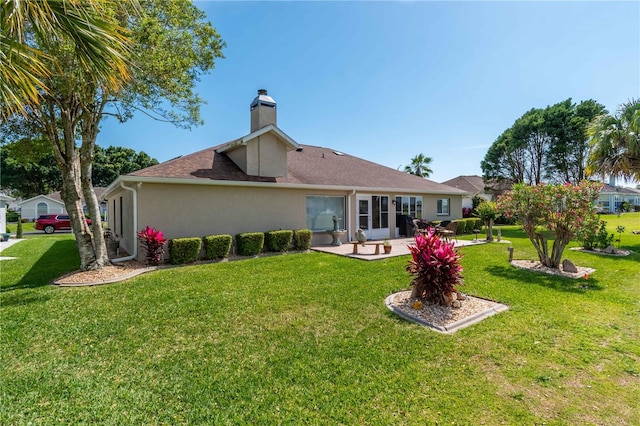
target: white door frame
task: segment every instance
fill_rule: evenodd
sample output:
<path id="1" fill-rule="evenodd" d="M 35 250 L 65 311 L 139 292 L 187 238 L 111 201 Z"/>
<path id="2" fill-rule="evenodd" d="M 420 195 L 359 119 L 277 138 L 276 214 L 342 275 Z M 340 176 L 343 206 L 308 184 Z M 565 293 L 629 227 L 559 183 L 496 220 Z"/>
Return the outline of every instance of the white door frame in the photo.
<path id="1" fill-rule="evenodd" d="M 356 198 L 356 226 L 363 229 L 369 240 L 377 240 L 389 238 L 390 233 L 389 222 L 389 216 L 392 212 L 389 211 L 390 207 L 390 201 L 391 197 L 387 194 L 358 194 Z M 387 228 L 373 228 L 373 196 L 383 197 L 387 197 Z M 360 213 L 361 202 L 366 202 L 366 213 Z M 366 229 L 361 226 L 365 223 L 361 223 L 361 218 L 364 219 L 366 214 Z"/>

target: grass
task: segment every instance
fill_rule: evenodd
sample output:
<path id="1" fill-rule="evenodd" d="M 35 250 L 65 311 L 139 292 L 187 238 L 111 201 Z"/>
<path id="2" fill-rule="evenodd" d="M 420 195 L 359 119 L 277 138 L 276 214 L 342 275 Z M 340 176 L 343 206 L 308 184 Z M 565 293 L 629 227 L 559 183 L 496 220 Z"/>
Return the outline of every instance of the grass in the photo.
<path id="1" fill-rule="evenodd" d="M 104 424 L 618 424 L 638 424 L 637 397 L 640 387 L 640 348 L 638 332 L 640 266 L 640 236 L 628 233 L 640 223 L 640 215 L 630 218 L 621 246 L 637 251 L 629 257 L 617 258 L 572 251 L 564 252 L 576 264 L 598 269 L 587 281 L 540 275 L 508 266 L 506 245 L 494 244 L 464 248 L 465 292 L 505 302 L 511 309 L 448 337 L 395 317 L 382 305 L 387 294 L 408 286 L 404 257 L 368 262 L 318 253 L 296 254 L 155 271 L 120 284 L 82 288 L 57 288 L 46 285 L 51 279 L 78 267 L 71 235 L 35 236 L 2 252 L 20 259 L 0 262 L 2 295 L 0 346 L 3 408 L 0 412 L 1 424 L 99 423 Z M 535 257 L 533 246 L 516 227 L 502 227 L 502 236 L 512 242 L 517 258 Z M 617 217 L 607 218 L 610 231 L 615 229 Z"/>

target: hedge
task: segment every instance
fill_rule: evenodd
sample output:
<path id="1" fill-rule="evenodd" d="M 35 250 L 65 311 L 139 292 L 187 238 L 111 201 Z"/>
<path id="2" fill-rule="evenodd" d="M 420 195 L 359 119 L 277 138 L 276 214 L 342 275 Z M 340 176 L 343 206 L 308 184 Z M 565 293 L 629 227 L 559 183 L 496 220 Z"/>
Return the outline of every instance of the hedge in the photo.
<path id="1" fill-rule="evenodd" d="M 308 250 L 311 246 L 312 235 L 312 231 L 308 229 L 300 229 L 294 231 L 293 236 L 293 242 L 294 250 L 299 251 L 303 251 Z"/>
<path id="2" fill-rule="evenodd" d="M 169 240 L 168 248 L 170 260 L 170 263 L 175 264 L 184 264 L 194 262 L 198 259 L 202 244 L 202 238 L 193 237 L 191 238 L 178 238 Z"/>
<path id="3" fill-rule="evenodd" d="M 264 244 L 266 251 L 273 252 L 284 252 L 288 251 L 291 246 L 293 235 L 294 234 L 292 230 L 275 230 L 263 233 L 265 234 Z"/>
<path id="4" fill-rule="evenodd" d="M 207 236 L 203 237 L 203 242 L 205 255 L 205 259 L 209 260 L 213 260 L 218 259 L 227 258 L 230 252 L 232 241 L 232 236 L 225 234 L 223 235 L 217 235 Z"/>
<path id="5" fill-rule="evenodd" d="M 254 232 L 252 233 L 241 233 L 236 235 L 236 253 L 241 256 L 256 256 L 263 250 L 265 234 L 261 232 Z"/>

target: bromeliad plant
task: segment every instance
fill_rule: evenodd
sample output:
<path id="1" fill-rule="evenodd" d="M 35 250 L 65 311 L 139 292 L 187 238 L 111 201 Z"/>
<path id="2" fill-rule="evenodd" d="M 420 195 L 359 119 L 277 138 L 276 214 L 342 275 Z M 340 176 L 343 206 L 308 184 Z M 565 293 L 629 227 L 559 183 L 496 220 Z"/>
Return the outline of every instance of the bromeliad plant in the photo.
<path id="1" fill-rule="evenodd" d="M 426 235 L 418 234 L 415 238 L 415 246 L 408 246 L 413 258 L 405 268 L 413 278 L 412 283 L 413 288 L 411 296 L 441 305 L 448 305 L 452 300 L 451 294 L 457 292 L 457 286 L 463 284 L 463 278 L 461 274 L 463 269 L 459 262 L 463 255 L 454 248 L 454 243 L 448 243 L 440 239 L 432 227 Z"/>
<path id="2" fill-rule="evenodd" d="M 167 240 L 163 236 L 162 232 L 148 226 L 146 226 L 143 230 L 138 232 L 138 238 L 146 252 L 145 257 L 148 265 L 158 265 L 162 259 L 164 252 L 164 245 Z"/>

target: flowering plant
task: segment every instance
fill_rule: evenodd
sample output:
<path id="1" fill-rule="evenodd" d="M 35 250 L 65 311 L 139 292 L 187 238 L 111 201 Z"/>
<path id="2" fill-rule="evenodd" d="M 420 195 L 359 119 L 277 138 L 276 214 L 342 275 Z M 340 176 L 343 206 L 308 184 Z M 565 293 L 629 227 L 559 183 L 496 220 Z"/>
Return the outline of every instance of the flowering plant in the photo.
<path id="1" fill-rule="evenodd" d="M 442 241 L 432 227 L 425 235 L 419 233 L 415 238 L 415 246 L 408 246 L 413 257 L 405 268 L 413 278 L 412 283 L 412 296 L 442 305 L 448 305 L 450 294 L 457 292 L 456 286 L 464 284 L 461 273 L 463 269 L 459 262 L 462 256 L 458 251 L 454 249 L 454 244 Z"/>
<path id="2" fill-rule="evenodd" d="M 498 207 L 506 217 L 516 217 L 522 224 L 524 230 L 537 251 L 540 262 L 547 267 L 555 268 L 559 267 L 563 251 L 567 244 L 581 233 L 590 234 L 594 232 L 598 224 L 594 202 L 598 197 L 603 184 L 585 181 L 577 185 L 567 183 L 563 185 L 540 184 L 535 186 L 520 184 L 514 185 L 513 190 L 498 198 Z M 550 251 L 548 245 L 551 234 L 553 243 Z"/>
<path id="3" fill-rule="evenodd" d="M 167 240 L 163 236 L 162 232 L 148 226 L 146 226 L 143 230 L 138 232 L 137 236 L 146 252 L 145 257 L 149 265 L 158 265 L 160 262 L 164 253 L 164 245 Z"/>

